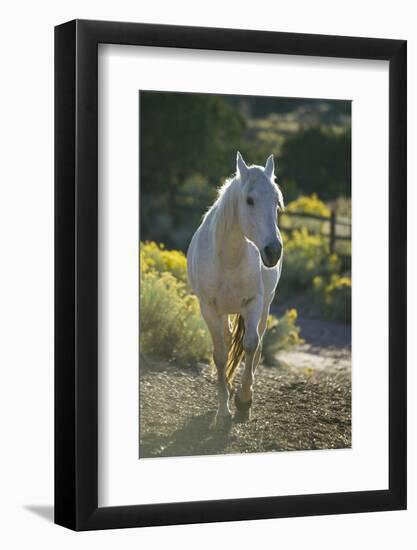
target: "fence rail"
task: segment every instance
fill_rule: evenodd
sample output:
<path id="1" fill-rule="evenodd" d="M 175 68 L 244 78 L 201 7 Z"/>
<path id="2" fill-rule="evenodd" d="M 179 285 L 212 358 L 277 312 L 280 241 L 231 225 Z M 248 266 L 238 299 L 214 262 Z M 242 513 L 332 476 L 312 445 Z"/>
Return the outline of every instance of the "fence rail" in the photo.
<path id="1" fill-rule="evenodd" d="M 317 233 L 329 238 L 330 252 L 334 254 L 335 250 L 336 241 L 345 241 L 350 242 L 352 237 L 351 222 L 337 218 L 335 211 L 333 209 L 328 217 L 314 214 L 310 214 L 302 212 L 289 212 L 287 211 L 283 213 L 284 217 L 302 218 L 317 221 L 325 222 L 329 223 L 329 232 L 317 231 Z M 341 235 L 337 233 L 337 226 L 349 227 L 349 235 Z M 283 227 L 284 230 L 292 232 L 298 228 L 296 227 L 287 228 Z"/>
<path id="2" fill-rule="evenodd" d="M 319 221 L 323 221 L 327 222 L 330 221 L 332 216 L 334 216 L 336 225 L 340 225 L 344 226 L 351 227 L 351 223 L 337 218 L 335 212 L 331 210 L 331 216 L 324 216 L 302 212 L 284 211 L 282 215 L 291 217 L 306 218 L 313 219 Z"/>

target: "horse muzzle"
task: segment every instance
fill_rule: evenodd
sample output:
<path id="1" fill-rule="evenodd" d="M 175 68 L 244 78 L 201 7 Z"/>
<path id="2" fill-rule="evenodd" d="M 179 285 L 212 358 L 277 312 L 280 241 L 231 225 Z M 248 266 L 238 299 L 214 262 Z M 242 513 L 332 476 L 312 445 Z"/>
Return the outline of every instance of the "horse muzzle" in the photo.
<path id="1" fill-rule="evenodd" d="M 279 239 L 271 242 L 262 249 L 261 254 L 262 261 L 265 266 L 269 268 L 275 267 L 280 259 L 282 254 L 282 245 Z"/>

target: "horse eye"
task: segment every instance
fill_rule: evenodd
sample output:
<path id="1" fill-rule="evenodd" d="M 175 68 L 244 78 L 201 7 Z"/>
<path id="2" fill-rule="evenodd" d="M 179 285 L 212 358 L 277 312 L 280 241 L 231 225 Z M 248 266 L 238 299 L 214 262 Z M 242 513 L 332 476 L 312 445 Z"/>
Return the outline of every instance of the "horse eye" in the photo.
<path id="1" fill-rule="evenodd" d="M 249 197 L 248 197 L 246 201 L 248 205 L 253 206 L 254 206 L 254 202 L 253 198 Z"/>

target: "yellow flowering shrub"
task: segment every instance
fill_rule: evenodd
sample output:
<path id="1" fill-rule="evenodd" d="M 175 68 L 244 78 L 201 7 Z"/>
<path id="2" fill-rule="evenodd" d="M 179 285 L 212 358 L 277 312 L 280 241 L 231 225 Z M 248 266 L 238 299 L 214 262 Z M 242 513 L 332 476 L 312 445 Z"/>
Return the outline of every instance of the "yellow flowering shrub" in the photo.
<path id="1" fill-rule="evenodd" d="M 153 242 L 141 242 L 140 247 L 140 270 L 141 274 L 140 289 L 140 310 L 141 314 L 140 333 L 140 343 L 141 353 L 156 357 L 163 358 L 187 365 L 201 361 L 208 361 L 211 353 L 211 341 L 205 324 L 201 316 L 197 298 L 190 293 L 187 281 L 187 272 L 186 257 L 182 252 L 175 250 L 166 250 L 164 245 Z"/>
<path id="2" fill-rule="evenodd" d="M 182 282 L 187 283 L 187 267 L 186 258 L 183 252 L 175 250 L 166 250 L 164 245 L 153 242 L 142 242 L 140 245 L 140 267 L 142 273 L 150 270 L 154 270 L 160 273 L 169 272 L 176 278 Z"/>
<path id="3" fill-rule="evenodd" d="M 298 229 L 306 228 L 311 232 L 318 234 L 328 234 L 330 230 L 330 218 L 331 212 L 327 205 L 317 197 L 315 193 L 310 196 L 301 196 L 287 204 L 285 211 L 280 215 L 279 224 L 282 230 L 292 231 Z M 318 220 L 308 216 L 319 216 L 329 220 Z"/>
<path id="4" fill-rule="evenodd" d="M 330 211 L 326 204 L 318 198 L 317 194 L 314 193 L 310 196 L 301 196 L 287 204 L 285 211 L 293 213 L 300 213 L 316 215 L 326 217 L 330 217 Z"/>
<path id="5" fill-rule="evenodd" d="M 279 350 L 286 349 L 303 342 L 299 334 L 301 329 L 296 325 L 297 315 L 297 310 L 294 308 L 286 311 L 284 315 L 280 318 L 270 315 L 268 316 L 267 327 L 263 341 L 263 356 L 266 364 L 273 364 L 276 362 L 274 356 Z"/>
<path id="6" fill-rule="evenodd" d="M 197 297 L 190 294 L 185 284 L 168 272 L 160 272 L 149 268 L 141 274 L 140 295 L 140 345 L 141 353 L 156 357 L 163 358 L 187 365 L 201 361 L 208 361 L 211 353 L 211 341 L 206 327 L 200 313 Z"/>
<path id="7" fill-rule="evenodd" d="M 283 266 L 283 270 L 278 290 L 284 291 L 293 290 L 306 290 L 311 288 L 313 280 L 316 276 L 325 275 L 330 276 L 339 272 L 340 268 L 340 260 L 336 254 L 330 254 L 329 247 L 329 243 L 327 238 L 318 234 L 312 234 L 305 228 L 301 228 L 293 231 L 291 235 L 283 233 L 284 247 Z"/>
<path id="8" fill-rule="evenodd" d="M 351 322 L 351 277 L 333 275 L 328 282 L 322 277 L 318 276 L 314 278 L 313 283 L 315 300 L 325 316 L 333 320 L 349 323 Z"/>

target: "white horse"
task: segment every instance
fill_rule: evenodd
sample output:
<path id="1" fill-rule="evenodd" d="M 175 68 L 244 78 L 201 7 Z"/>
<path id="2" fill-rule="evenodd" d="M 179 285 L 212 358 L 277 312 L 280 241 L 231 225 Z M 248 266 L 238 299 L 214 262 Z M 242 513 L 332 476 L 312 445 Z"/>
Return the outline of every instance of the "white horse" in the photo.
<path id="1" fill-rule="evenodd" d="M 213 356 L 218 376 L 218 409 L 216 417 L 216 424 L 218 428 L 229 427 L 232 418 L 229 403 L 231 387 L 235 371 L 245 354 L 245 365 L 240 387 L 235 396 L 236 413 L 235 420 L 242 421 L 249 419 L 252 402 L 255 370 L 260 358 L 262 338 L 265 332 L 269 310 L 281 274 L 283 245 L 277 222 L 278 210 L 283 208 L 282 194 L 275 182 L 273 154 L 268 158 L 265 167 L 247 165 L 238 151 L 237 156 L 236 176 L 230 179 L 220 188 L 218 198 L 205 215 L 190 244 L 187 256 L 189 281 L 199 300 L 201 312 L 210 332 L 213 343 Z M 229 314 L 236 314 L 233 324 L 229 324 Z"/>

